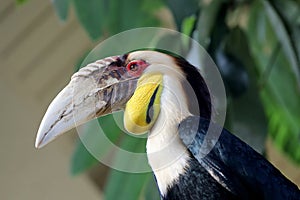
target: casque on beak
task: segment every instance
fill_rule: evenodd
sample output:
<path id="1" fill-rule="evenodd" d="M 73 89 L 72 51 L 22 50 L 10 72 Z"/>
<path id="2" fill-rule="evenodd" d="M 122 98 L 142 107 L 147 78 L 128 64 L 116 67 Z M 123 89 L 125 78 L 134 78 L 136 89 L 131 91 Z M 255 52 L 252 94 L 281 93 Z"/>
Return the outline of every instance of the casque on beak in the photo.
<path id="1" fill-rule="evenodd" d="M 41 122 L 37 135 L 35 145 L 36 148 L 41 148 L 53 140 L 58 136 L 71 129 L 86 122 L 95 118 L 124 108 L 126 103 L 133 94 L 136 87 L 137 79 L 139 77 L 133 77 L 128 74 L 124 65 L 126 56 L 112 56 L 92 63 L 81 69 L 73 75 L 69 83 L 54 99 L 50 104 Z"/>

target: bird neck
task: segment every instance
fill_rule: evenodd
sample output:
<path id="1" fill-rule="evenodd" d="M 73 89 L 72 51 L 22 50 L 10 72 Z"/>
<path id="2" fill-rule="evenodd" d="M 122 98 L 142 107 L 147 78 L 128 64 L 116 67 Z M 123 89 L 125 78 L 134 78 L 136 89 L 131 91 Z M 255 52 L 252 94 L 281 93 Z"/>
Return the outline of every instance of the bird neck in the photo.
<path id="1" fill-rule="evenodd" d="M 212 109 L 211 98 L 209 90 L 207 85 L 204 79 L 197 68 L 192 65 L 184 59 L 180 58 L 176 58 L 178 59 L 175 59 L 176 65 L 182 70 L 185 75 L 185 79 L 182 84 L 184 88 L 185 92 L 189 98 L 188 103 L 190 112 L 194 115 L 210 120 L 211 119 Z"/>
<path id="2" fill-rule="evenodd" d="M 161 96 L 161 110 L 155 124 L 150 131 L 147 143 L 147 154 L 149 163 L 155 175 L 161 194 L 166 194 L 168 187 L 175 183 L 179 176 L 179 175 L 184 173 L 189 157 L 187 150 L 178 136 L 178 125 L 183 119 L 191 115 L 188 109 L 187 97 L 184 91 L 182 84 L 180 80 L 168 75 L 164 75 L 163 80 L 163 90 Z"/>

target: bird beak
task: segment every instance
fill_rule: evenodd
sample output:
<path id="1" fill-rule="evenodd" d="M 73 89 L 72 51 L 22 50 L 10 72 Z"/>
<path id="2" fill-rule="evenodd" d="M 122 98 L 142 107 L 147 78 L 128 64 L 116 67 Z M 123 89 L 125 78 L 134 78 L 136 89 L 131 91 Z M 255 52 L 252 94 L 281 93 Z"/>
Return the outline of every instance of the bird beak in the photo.
<path id="1" fill-rule="evenodd" d="M 86 66 L 73 75 L 69 83 L 54 99 L 50 104 L 41 122 L 37 135 L 35 145 L 36 148 L 41 148 L 53 140 L 60 135 L 73 128 L 95 118 L 124 108 L 126 103 L 133 94 L 136 87 L 137 77 L 131 77 L 126 71 L 126 69 L 123 65 L 123 57 L 115 56 L 99 60 Z"/>

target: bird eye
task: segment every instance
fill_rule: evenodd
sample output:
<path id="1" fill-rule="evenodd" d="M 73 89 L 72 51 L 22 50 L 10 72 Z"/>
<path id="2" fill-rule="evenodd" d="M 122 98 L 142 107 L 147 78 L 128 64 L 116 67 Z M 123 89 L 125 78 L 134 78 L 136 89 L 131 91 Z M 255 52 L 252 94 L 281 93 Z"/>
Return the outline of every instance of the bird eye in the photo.
<path id="1" fill-rule="evenodd" d="M 132 76 L 140 76 L 143 72 L 146 67 L 150 65 L 149 64 L 143 60 L 134 60 L 130 62 L 129 62 L 126 67 L 127 72 Z"/>
<path id="2" fill-rule="evenodd" d="M 132 62 L 127 65 L 127 70 L 132 71 L 137 71 L 138 69 L 138 63 L 136 62 Z"/>

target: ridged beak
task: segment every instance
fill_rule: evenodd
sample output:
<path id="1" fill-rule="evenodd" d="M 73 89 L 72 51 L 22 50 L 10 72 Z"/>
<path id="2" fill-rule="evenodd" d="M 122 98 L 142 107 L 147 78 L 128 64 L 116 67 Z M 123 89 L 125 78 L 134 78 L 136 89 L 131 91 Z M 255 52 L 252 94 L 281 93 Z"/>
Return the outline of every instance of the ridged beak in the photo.
<path id="1" fill-rule="evenodd" d="M 35 145 L 36 148 L 41 148 L 65 132 L 75 127 L 95 118 L 124 108 L 127 102 L 133 94 L 136 87 L 137 77 L 132 77 L 126 72 L 126 68 L 124 66 L 124 56 L 115 56 L 99 60 L 86 66 L 73 75 L 69 83 L 54 99 L 50 104 L 41 122 L 37 135 Z"/>

